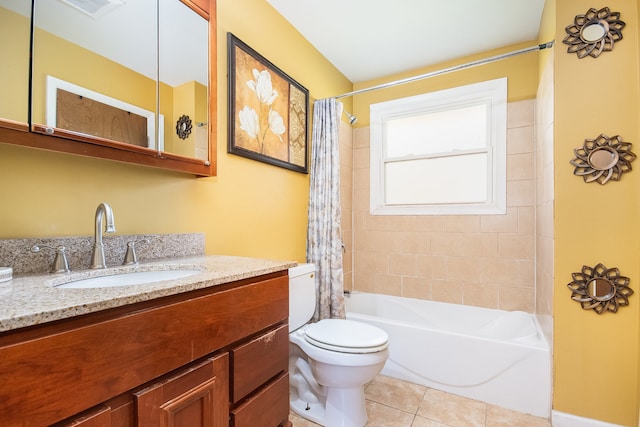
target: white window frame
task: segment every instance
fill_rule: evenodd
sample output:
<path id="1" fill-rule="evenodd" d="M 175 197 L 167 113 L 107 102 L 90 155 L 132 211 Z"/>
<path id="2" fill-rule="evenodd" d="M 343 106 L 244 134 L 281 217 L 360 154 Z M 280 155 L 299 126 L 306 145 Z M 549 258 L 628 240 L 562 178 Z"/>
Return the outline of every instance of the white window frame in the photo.
<path id="1" fill-rule="evenodd" d="M 370 105 L 370 214 L 375 215 L 437 215 L 506 214 L 506 148 L 507 114 L 507 77 L 478 83 Z M 400 159 L 384 159 L 386 139 L 386 121 L 432 112 L 444 111 L 479 104 L 487 104 L 488 127 L 487 162 L 487 200 L 483 202 L 468 203 L 393 205 L 385 205 L 385 163 L 390 162 L 411 160 L 411 156 Z"/>

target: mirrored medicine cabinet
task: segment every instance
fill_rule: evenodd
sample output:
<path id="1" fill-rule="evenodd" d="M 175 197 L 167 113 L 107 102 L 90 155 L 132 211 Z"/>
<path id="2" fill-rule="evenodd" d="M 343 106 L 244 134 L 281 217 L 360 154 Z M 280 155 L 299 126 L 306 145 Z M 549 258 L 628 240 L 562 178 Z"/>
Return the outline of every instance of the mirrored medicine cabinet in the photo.
<path id="1" fill-rule="evenodd" d="M 216 174 L 215 141 L 215 107 L 216 49 L 215 0 L 105 0 L 88 2 L 79 0 L 0 0 L 0 53 L 5 63 L 0 65 L 0 142 L 128 162 L 190 173 L 201 176 L 211 176 Z"/>

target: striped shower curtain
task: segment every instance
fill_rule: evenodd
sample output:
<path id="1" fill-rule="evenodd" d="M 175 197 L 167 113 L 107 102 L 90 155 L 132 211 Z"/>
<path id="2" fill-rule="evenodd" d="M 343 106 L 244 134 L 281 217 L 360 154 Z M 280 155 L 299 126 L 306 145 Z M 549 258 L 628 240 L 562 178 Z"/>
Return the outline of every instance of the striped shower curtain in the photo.
<path id="1" fill-rule="evenodd" d="M 321 99 L 314 102 L 312 142 L 312 153 L 310 173 L 310 186 L 307 240 L 307 262 L 316 264 L 316 308 L 314 320 L 345 317 L 344 305 L 343 250 L 341 232 L 341 215 L 340 194 L 339 127 L 342 104 L 333 99 Z"/>

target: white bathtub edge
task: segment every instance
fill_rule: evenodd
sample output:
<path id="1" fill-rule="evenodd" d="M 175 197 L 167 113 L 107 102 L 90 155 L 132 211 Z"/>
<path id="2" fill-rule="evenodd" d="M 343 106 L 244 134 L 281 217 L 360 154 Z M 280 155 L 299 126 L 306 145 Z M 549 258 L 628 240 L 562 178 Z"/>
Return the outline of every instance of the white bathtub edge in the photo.
<path id="1" fill-rule="evenodd" d="M 555 427 L 625 427 L 623 426 L 609 423 L 592 419 L 577 416 L 553 410 L 552 413 L 552 426 Z"/>

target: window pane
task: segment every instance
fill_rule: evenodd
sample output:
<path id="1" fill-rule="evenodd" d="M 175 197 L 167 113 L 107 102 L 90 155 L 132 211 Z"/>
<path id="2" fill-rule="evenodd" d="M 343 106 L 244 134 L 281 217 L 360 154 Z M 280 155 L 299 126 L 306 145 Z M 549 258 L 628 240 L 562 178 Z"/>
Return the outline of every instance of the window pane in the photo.
<path id="1" fill-rule="evenodd" d="M 414 116 L 388 120 L 386 123 L 385 158 L 393 158 L 414 155 L 421 155 L 479 148 L 484 148 L 487 144 L 487 104 L 477 105 L 443 111 L 429 112 Z"/>
<path id="2" fill-rule="evenodd" d="M 487 153 L 466 155 L 385 163 L 385 205 L 406 205 L 456 203 L 479 203 L 487 201 L 488 196 L 487 181 Z"/>

